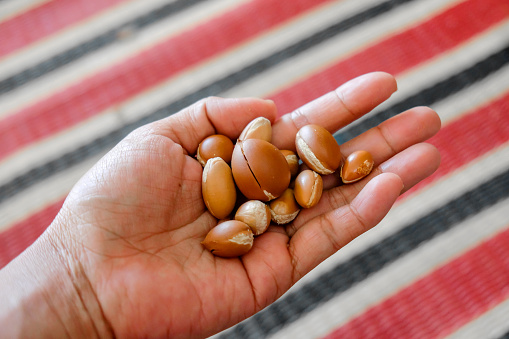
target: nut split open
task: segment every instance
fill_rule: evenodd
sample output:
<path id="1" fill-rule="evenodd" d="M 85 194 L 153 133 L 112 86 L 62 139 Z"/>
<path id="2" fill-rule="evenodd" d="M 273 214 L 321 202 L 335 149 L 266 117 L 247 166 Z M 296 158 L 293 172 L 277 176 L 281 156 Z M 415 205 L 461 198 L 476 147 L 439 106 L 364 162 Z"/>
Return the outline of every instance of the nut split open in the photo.
<path id="1" fill-rule="evenodd" d="M 322 127 L 317 125 L 306 125 L 299 130 L 296 136 L 296 149 L 301 160 L 310 168 L 316 172 L 322 174 L 332 174 L 337 170 L 341 162 L 341 157 L 340 148 L 332 134 Z"/>
<path id="2" fill-rule="evenodd" d="M 238 188 L 247 198 L 255 200 L 268 201 L 276 198 L 281 195 L 288 186 L 291 178 L 290 170 L 287 162 L 283 154 L 273 145 L 266 141 L 259 139 L 247 139 L 246 141 L 238 140 L 234 149 L 232 160 L 232 173 Z"/>

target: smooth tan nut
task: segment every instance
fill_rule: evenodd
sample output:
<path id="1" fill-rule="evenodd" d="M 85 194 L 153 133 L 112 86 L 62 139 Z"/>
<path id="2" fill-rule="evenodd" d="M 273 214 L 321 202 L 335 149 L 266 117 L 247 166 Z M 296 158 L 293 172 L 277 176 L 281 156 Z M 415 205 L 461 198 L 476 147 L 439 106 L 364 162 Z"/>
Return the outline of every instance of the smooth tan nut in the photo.
<path id="1" fill-rule="evenodd" d="M 204 168 L 202 176 L 202 193 L 203 199 L 207 208 L 212 215 L 219 219 L 225 218 L 233 211 L 236 200 L 236 189 L 231 169 L 225 161 L 222 158 L 216 157 L 208 160 Z"/>
<path id="2" fill-rule="evenodd" d="M 234 179 L 237 186 L 244 196 L 253 200 L 269 201 L 276 198 L 281 195 L 290 183 L 291 175 L 289 167 L 285 158 L 278 148 L 266 141 L 259 139 L 249 139 L 245 140 L 237 140 L 232 157 L 232 170 Z"/>
<path id="3" fill-rule="evenodd" d="M 223 135 L 215 134 L 217 135 L 212 135 L 206 138 L 199 144 L 196 156 L 197 160 L 204 166 L 208 160 L 215 157 L 219 157 L 223 159 L 226 163 L 230 163 L 234 146 L 233 142 L 227 137 Z"/>
<path id="4" fill-rule="evenodd" d="M 247 224 L 251 229 L 254 235 L 259 235 L 265 232 L 269 226 L 271 221 L 271 215 L 269 207 L 264 203 L 258 200 L 249 200 L 240 206 L 237 210 L 235 216 L 235 220 L 241 221 Z"/>
<path id="5" fill-rule="evenodd" d="M 318 125 L 306 125 L 299 130 L 296 136 L 296 148 L 300 159 L 311 169 L 320 174 L 330 174 L 335 172 L 338 168 L 341 162 L 341 157 L 340 148 L 333 135 L 324 128 Z"/>
<path id="6" fill-rule="evenodd" d="M 237 257 L 246 254 L 253 246 L 254 235 L 248 225 L 240 221 L 234 220 L 229 220 L 219 224 L 210 230 L 206 237 L 202 242 L 203 246 L 213 254 L 222 257 Z"/>
<path id="7" fill-rule="evenodd" d="M 343 165 L 340 173 L 343 183 L 347 184 L 355 182 L 360 180 L 368 175 L 372 170 L 374 165 L 374 161 L 372 155 L 367 151 L 362 150 L 354 152 L 348 156 Z"/>
<path id="8" fill-rule="evenodd" d="M 305 208 L 309 208 L 315 206 L 319 201 L 322 195 L 323 187 L 323 180 L 319 174 L 311 170 L 305 170 L 300 173 L 295 180 L 295 185 L 294 192 L 295 198 L 297 202 L 301 207 Z"/>
<path id="9" fill-rule="evenodd" d="M 255 139 L 259 139 L 264 140 L 270 143 L 272 138 L 272 128 L 270 120 L 266 118 L 262 117 L 258 117 L 250 122 L 244 129 L 239 137 L 240 140 Z"/>
<path id="10" fill-rule="evenodd" d="M 299 161 L 298 157 L 293 151 L 289 150 L 281 150 L 281 151 L 285 157 L 289 166 L 292 178 L 293 177 L 294 177 L 298 174 L 299 170 Z"/>
<path id="11" fill-rule="evenodd" d="M 288 187 L 281 196 L 274 200 L 269 203 L 270 210 L 272 219 L 275 223 L 280 224 L 286 224 L 294 220 L 297 216 L 300 210 L 300 208 L 295 199 L 293 190 Z"/>

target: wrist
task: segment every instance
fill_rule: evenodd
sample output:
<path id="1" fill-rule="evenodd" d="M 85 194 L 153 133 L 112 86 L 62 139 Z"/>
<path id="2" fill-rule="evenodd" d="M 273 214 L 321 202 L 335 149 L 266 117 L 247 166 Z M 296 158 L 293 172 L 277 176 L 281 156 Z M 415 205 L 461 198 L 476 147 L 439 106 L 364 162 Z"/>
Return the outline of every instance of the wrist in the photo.
<path id="1" fill-rule="evenodd" d="M 0 271 L 0 285 L 5 286 L 0 292 L 0 326 L 5 337 L 112 337 L 112 331 L 105 319 L 93 288 L 86 276 L 80 263 L 63 245 L 52 226 L 31 246 L 16 259 Z"/>

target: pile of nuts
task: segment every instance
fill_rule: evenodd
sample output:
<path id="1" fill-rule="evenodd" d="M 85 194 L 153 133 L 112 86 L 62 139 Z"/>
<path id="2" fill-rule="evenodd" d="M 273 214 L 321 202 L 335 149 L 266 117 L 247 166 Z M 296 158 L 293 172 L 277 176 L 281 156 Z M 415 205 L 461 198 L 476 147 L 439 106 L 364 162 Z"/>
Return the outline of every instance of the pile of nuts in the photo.
<path id="1" fill-rule="evenodd" d="M 212 135 L 203 140 L 198 147 L 196 158 L 204 166 L 202 180 L 202 193 L 205 204 L 210 213 L 218 219 L 223 220 L 234 214 L 233 220 L 222 221 L 209 232 L 202 243 L 205 248 L 215 255 L 223 257 L 236 257 L 247 253 L 252 247 L 254 238 L 267 230 L 272 221 L 279 225 L 287 224 L 296 218 L 301 208 L 311 208 L 318 203 L 322 195 L 323 185 L 322 176 L 334 173 L 341 166 L 342 156 L 339 146 L 331 133 L 321 126 L 315 125 L 306 125 L 298 131 L 295 142 L 297 154 L 289 150 L 280 150 L 272 144 L 272 126 L 268 119 L 261 117 L 253 120 L 245 128 L 235 144 L 227 137 L 222 135 Z M 344 183 L 356 182 L 369 174 L 375 164 L 371 155 L 368 151 L 357 151 L 347 157 L 340 170 L 340 175 Z M 310 168 L 299 171 L 299 159 Z"/>

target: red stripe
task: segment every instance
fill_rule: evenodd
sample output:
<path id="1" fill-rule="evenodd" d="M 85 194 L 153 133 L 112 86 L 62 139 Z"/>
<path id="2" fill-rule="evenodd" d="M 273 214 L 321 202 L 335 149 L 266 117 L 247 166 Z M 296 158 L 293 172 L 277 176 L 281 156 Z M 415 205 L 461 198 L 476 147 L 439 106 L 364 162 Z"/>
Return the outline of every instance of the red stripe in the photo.
<path id="1" fill-rule="evenodd" d="M 8 229 L 0 233 L 0 269 L 6 265 L 36 240 L 52 222 L 63 204 L 64 200 L 62 200 L 47 206 L 38 212 L 33 214 L 28 218 L 13 225 Z"/>
<path id="2" fill-rule="evenodd" d="M 204 60 L 277 25 L 319 4 L 331 0 L 302 0 L 290 1 L 268 0 L 258 0 L 250 2 L 166 41 L 130 59 L 63 91 L 18 112 L 0 121 L 0 160 L 17 149 L 61 131 L 110 107 L 128 99 L 193 65 Z M 253 20 L 254 13 L 263 20 Z"/>
<path id="3" fill-rule="evenodd" d="M 329 339 L 344 338 L 437 338 L 446 336 L 498 304 L 509 297 L 509 232 L 509 228 L 474 248 L 447 264 L 439 268 L 375 306 L 325 337 Z"/>
<path id="4" fill-rule="evenodd" d="M 509 16 L 509 2 L 505 0 L 468 0 L 450 8 L 421 24 L 377 43 L 344 60 L 340 61 L 332 66 L 288 87 L 281 91 L 269 97 L 277 103 L 278 111 L 282 114 L 291 111 L 311 100 L 337 88 L 338 84 L 342 84 L 348 80 L 363 74 L 374 71 L 383 71 L 396 75 L 404 71 L 451 49 L 501 21 Z"/>
<path id="5" fill-rule="evenodd" d="M 37 41 L 97 13 L 126 0 L 54 0 L 44 3 L 37 7 L 16 16 L 0 24 L 0 29 L 2 40 L 0 47 L 0 59 L 6 55 Z"/>

